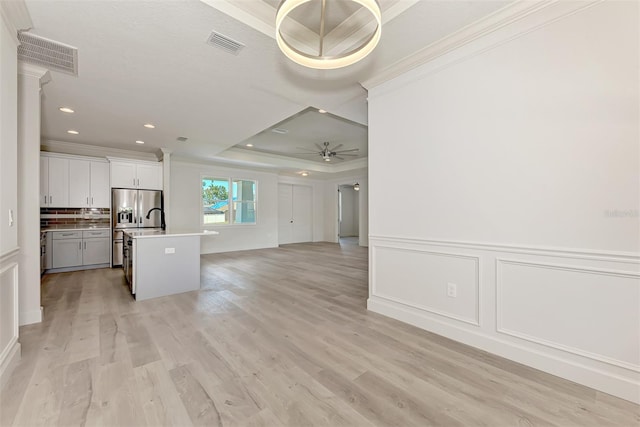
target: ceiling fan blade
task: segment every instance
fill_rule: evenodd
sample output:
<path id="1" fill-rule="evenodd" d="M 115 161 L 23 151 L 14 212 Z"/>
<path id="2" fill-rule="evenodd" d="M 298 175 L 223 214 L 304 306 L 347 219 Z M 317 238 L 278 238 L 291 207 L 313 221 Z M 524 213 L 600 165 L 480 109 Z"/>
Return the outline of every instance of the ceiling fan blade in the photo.
<path id="1" fill-rule="evenodd" d="M 337 153 L 338 155 L 345 156 L 358 156 L 358 154 L 346 153 Z"/>
<path id="2" fill-rule="evenodd" d="M 357 149 L 352 149 L 336 151 L 338 153 L 340 153 L 355 152 L 360 150 L 356 148 Z"/>
<path id="3" fill-rule="evenodd" d="M 320 155 L 319 153 L 313 152 L 295 152 L 290 154 L 303 155 L 311 155 L 313 156 Z"/>
<path id="4" fill-rule="evenodd" d="M 325 149 L 317 143 L 315 143 L 315 146 L 321 151 L 322 151 Z"/>
<path id="5" fill-rule="evenodd" d="M 335 158 L 340 160 L 344 160 L 344 158 L 337 156 L 332 156 Z"/>
<path id="6" fill-rule="evenodd" d="M 329 150 L 332 151 L 338 151 L 336 150 L 344 145 L 345 144 L 338 144 L 338 145 L 331 149 Z"/>

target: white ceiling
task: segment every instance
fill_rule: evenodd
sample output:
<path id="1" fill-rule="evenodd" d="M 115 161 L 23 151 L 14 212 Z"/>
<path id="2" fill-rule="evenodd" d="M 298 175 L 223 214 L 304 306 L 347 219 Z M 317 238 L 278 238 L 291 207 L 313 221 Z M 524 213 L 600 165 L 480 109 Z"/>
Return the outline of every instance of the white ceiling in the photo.
<path id="1" fill-rule="evenodd" d="M 275 17 L 274 0 L 214 0 L 94 1 L 25 0 L 35 26 L 31 32 L 78 48 L 79 73 L 77 77 L 52 71 L 52 81 L 44 86 L 42 132 L 44 139 L 148 152 L 164 148 L 172 150 L 175 156 L 259 165 L 290 172 L 303 168 L 314 161 L 297 160 L 296 148 L 331 141 L 366 151 L 366 92 L 358 83 L 374 76 L 388 66 L 433 42 L 504 6 L 508 1 L 412 0 L 381 0 L 384 22 L 381 43 L 369 57 L 357 64 L 343 69 L 323 71 L 307 69 L 291 62 L 281 54 L 269 29 L 271 12 Z M 244 44 L 245 48 L 236 56 L 204 43 L 213 29 Z M 284 125 L 290 128 L 289 138 L 275 138 L 267 129 Z M 258 143 L 254 150 L 238 149 L 250 139 Z M 332 114 L 322 115 L 306 110 L 310 107 L 326 109 Z M 75 114 L 65 114 L 57 110 L 61 106 L 73 107 Z M 354 170 L 367 165 L 360 159 L 351 162 Z M 175 141 L 178 136 L 189 137 L 186 143 Z M 79 135 L 68 135 L 67 129 L 79 130 Z M 142 126 L 149 122 L 157 126 L 151 130 Z M 341 174 L 349 168 L 345 166 L 334 171 Z M 136 139 L 145 141 L 144 145 L 135 144 Z"/>

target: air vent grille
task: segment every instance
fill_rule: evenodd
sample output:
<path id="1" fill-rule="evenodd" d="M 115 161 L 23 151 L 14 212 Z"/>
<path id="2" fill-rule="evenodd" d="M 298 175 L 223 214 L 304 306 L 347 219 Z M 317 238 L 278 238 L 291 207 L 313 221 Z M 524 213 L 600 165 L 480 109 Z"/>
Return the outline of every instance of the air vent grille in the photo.
<path id="1" fill-rule="evenodd" d="M 186 142 L 188 139 L 189 138 L 182 136 L 180 136 L 176 138 L 177 141 L 182 142 Z"/>
<path id="2" fill-rule="evenodd" d="M 213 46 L 218 47 L 234 55 L 238 55 L 241 50 L 245 47 L 245 45 L 217 32 L 212 31 L 207 40 L 208 44 Z"/>
<path id="3" fill-rule="evenodd" d="M 18 59 L 30 63 L 43 66 L 49 69 L 63 72 L 74 75 L 78 75 L 77 54 L 77 48 L 70 46 L 32 34 L 24 32 L 18 32 L 18 38 L 21 44 L 17 48 L 18 55 Z"/>

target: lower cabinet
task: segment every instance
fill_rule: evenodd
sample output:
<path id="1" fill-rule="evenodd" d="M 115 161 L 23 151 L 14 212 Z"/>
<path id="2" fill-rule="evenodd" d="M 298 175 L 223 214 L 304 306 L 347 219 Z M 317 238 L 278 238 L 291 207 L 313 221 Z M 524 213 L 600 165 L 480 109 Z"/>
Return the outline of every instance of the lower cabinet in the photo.
<path id="1" fill-rule="evenodd" d="M 64 268 L 86 266 L 109 263 L 109 229 L 103 230 L 79 231 L 56 231 L 52 232 L 52 268 Z"/>

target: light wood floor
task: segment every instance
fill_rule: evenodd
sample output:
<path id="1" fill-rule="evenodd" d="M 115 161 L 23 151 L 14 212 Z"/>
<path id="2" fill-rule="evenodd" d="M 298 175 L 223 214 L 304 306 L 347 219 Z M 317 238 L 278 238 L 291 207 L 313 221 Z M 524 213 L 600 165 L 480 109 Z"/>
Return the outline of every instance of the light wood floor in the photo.
<path id="1" fill-rule="evenodd" d="M 202 291 L 135 303 L 128 294 L 119 268 L 45 275 L 43 295 L 45 322 L 21 328 L 23 359 L 0 396 L 0 425 L 94 425 L 117 426 L 165 425 L 364 426 L 488 425 L 498 426 L 558 425 L 565 426 L 610 425 L 639 426 L 640 411 L 638 406 L 485 353 L 367 311 L 367 250 L 356 246 L 318 243 L 294 245 L 273 249 L 202 256 Z"/>

